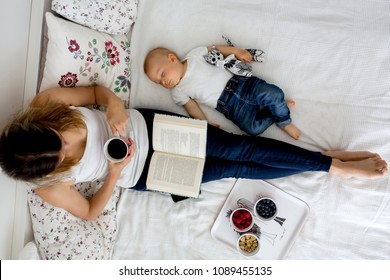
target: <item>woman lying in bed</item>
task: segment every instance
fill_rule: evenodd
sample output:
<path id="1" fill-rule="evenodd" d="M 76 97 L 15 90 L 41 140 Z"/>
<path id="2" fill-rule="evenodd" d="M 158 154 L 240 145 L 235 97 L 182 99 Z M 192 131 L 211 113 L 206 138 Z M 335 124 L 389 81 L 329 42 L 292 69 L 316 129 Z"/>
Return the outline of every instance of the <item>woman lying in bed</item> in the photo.
<path id="1" fill-rule="evenodd" d="M 36 193 L 46 201 L 54 206 L 62 208 L 83 219 L 94 219 L 101 213 L 116 185 L 139 190 L 146 190 L 146 176 L 152 152 L 151 142 L 154 114 L 157 110 L 137 109 L 126 110 L 121 100 L 107 88 L 98 87 L 55 88 L 39 93 L 32 102 L 27 111 L 14 118 L 3 131 L 0 140 L 0 163 L 3 170 L 12 178 L 33 183 Z M 307 171 L 321 171 L 345 177 L 377 178 L 386 175 L 388 171 L 387 164 L 379 155 L 368 152 L 353 152 L 331 151 L 323 153 L 309 151 L 286 143 L 271 139 L 232 134 L 209 125 L 207 139 L 207 154 L 202 183 L 228 177 L 258 179 L 269 179 L 292 175 Z M 123 136 L 128 135 L 133 141 L 127 158 L 119 163 L 113 163 L 106 160 L 103 153 L 103 143 L 117 132 Z M 98 192 L 89 200 L 85 198 L 72 187 L 77 182 L 93 181 L 104 178 L 105 182 Z M 106 112 L 73 106 L 91 105 L 92 104 L 106 106 Z"/>

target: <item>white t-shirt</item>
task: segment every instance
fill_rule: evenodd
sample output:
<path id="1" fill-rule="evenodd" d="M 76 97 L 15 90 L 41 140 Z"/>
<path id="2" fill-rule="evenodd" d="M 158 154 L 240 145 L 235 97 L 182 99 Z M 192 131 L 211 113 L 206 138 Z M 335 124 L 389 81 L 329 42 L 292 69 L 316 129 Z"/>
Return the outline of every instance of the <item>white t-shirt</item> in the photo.
<path id="1" fill-rule="evenodd" d="M 107 121 L 105 112 L 97 110 L 92 110 L 82 107 L 75 108 L 82 112 L 87 128 L 87 141 L 85 151 L 83 156 L 79 163 L 71 169 L 71 178 L 75 179 L 76 183 L 81 182 L 93 181 L 101 179 L 105 179 L 108 173 L 108 162 L 104 155 L 103 150 L 104 143 L 113 136 L 111 130 Z M 131 187 L 136 184 L 142 173 L 147 155 L 149 146 L 146 123 L 143 117 L 138 111 L 129 109 L 129 121 L 127 124 L 127 136 L 131 138 L 136 146 L 136 150 L 134 155 L 129 164 L 124 168 L 116 185 L 123 187 Z"/>
<path id="2" fill-rule="evenodd" d="M 178 85 L 171 90 L 172 97 L 175 103 L 181 106 L 187 103 L 191 97 L 199 103 L 206 105 L 212 108 L 216 108 L 218 100 L 229 79 L 233 76 L 230 72 L 226 70 L 207 63 L 204 57 L 208 52 L 207 47 L 203 46 L 202 47 L 198 47 L 190 51 L 185 57 L 183 61 L 187 60 L 187 69 L 185 74 Z"/>

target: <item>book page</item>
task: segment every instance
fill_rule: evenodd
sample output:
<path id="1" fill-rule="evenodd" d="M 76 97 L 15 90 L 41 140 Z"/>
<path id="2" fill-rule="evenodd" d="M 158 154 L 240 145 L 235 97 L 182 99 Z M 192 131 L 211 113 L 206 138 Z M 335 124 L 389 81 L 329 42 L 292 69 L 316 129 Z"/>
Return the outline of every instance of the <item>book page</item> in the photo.
<path id="1" fill-rule="evenodd" d="M 156 190 L 189 197 L 198 197 L 203 169 L 205 160 L 200 158 L 194 158 L 183 156 L 164 153 L 159 152 L 155 152 L 152 157 L 148 173 L 147 184 L 148 189 Z"/>
<path id="2" fill-rule="evenodd" d="M 156 114 L 154 119 L 153 136 L 153 146 L 154 150 L 170 153 L 185 155 L 193 157 L 205 158 L 206 150 L 206 144 L 207 122 L 203 120 L 199 120 L 182 117 L 173 116 L 158 114 Z"/>

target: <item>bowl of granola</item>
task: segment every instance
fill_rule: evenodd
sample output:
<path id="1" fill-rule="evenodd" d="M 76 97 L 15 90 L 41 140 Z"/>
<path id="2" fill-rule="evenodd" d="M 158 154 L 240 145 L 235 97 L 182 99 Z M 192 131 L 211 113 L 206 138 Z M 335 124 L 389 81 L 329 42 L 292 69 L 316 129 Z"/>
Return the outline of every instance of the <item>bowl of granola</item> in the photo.
<path id="1" fill-rule="evenodd" d="M 255 235 L 251 233 L 245 233 L 239 236 L 237 243 L 237 250 L 242 254 L 245 256 L 251 256 L 255 255 L 259 252 L 260 248 L 260 242 L 259 238 Z"/>

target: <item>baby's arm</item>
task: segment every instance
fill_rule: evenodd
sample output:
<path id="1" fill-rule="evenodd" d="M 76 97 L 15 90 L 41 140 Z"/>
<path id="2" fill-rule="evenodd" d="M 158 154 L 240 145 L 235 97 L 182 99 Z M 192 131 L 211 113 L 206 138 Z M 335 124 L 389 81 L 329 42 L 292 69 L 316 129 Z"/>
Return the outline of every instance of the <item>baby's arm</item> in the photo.
<path id="1" fill-rule="evenodd" d="M 249 51 L 237 47 L 225 45 L 216 45 L 215 48 L 219 50 L 222 54 L 225 57 L 230 56 L 228 55 L 234 54 L 235 57 L 243 62 L 245 62 L 250 63 L 252 60 L 252 56 Z M 208 48 L 209 53 L 212 47 L 208 47 Z"/>
<path id="2" fill-rule="evenodd" d="M 193 118 L 205 120 L 207 120 L 207 118 L 206 116 L 196 101 L 192 99 L 190 99 L 187 103 L 183 105 L 183 106 L 189 115 Z M 209 121 L 209 124 L 215 126 L 215 127 L 219 127 L 219 125 L 214 123 L 210 123 Z"/>
<path id="3" fill-rule="evenodd" d="M 183 106 L 189 115 L 193 118 L 205 120 L 207 120 L 207 118 L 206 116 L 196 101 L 192 99 L 190 99 L 187 103 L 183 105 Z"/>

